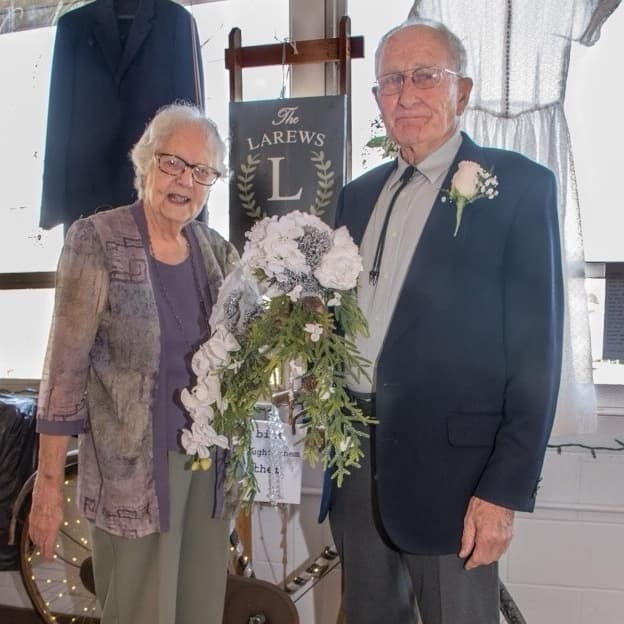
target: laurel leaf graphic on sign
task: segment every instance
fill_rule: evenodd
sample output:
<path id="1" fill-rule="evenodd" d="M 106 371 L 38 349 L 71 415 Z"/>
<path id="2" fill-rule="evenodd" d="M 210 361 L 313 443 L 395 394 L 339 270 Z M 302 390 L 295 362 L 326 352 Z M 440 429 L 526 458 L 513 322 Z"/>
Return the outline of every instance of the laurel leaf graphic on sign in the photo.
<path id="1" fill-rule="evenodd" d="M 262 209 L 256 202 L 252 184 L 255 177 L 256 170 L 261 160 L 260 155 L 247 154 L 246 163 L 241 163 L 240 168 L 242 173 L 237 175 L 237 180 L 238 196 L 247 217 L 256 220 L 264 216 Z"/>
<path id="2" fill-rule="evenodd" d="M 325 208 L 330 204 L 334 193 L 335 175 L 331 169 L 331 160 L 325 160 L 325 155 L 323 151 L 316 152 L 311 150 L 312 155 L 311 160 L 315 165 L 317 180 L 317 185 L 314 202 L 309 209 L 310 213 L 316 216 L 322 216 L 325 212 Z"/>

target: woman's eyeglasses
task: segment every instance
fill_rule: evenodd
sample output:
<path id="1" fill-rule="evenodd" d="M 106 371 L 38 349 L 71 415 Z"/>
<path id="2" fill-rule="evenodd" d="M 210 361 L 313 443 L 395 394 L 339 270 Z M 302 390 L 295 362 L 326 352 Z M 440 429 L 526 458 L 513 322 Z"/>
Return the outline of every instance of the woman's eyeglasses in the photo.
<path id="1" fill-rule="evenodd" d="M 220 173 L 208 165 L 199 163 L 195 164 L 189 163 L 180 157 L 172 154 L 162 153 L 156 153 L 155 156 L 159 170 L 168 175 L 175 176 L 181 175 L 187 168 L 190 168 L 194 181 L 203 186 L 211 186 L 218 180 L 221 175 Z"/>

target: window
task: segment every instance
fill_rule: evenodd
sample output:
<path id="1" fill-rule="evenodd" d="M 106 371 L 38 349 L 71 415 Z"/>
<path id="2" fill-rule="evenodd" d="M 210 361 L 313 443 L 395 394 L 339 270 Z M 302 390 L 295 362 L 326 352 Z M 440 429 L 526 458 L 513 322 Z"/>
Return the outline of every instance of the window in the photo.
<path id="1" fill-rule="evenodd" d="M 242 46 L 246 46 L 273 43 L 286 40 L 289 35 L 289 23 L 288 0 L 265 0 L 253 3 L 253 11 L 248 0 L 228 0 L 228 2 L 210 2 L 205 4 L 193 5 L 190 9 L 197 22 L 202 50 L 206 98 L 206 112 L 217 124 L 223 137 L 227 139 L 229 91 L 229 75 L 224 66 L 224 49 L 228 47 L 228 36 L 231 29 L 236 26 L 241 29 Z M 243 70 L 243 91 L 245 100 L 272 99 L 279 97 L 282 86 L 288 80 L 281 67 L 264 67 Z M 229 231 L 228 214 L 229 192 L 227 180 L 214 185 L 208 205 L 210 225 L 227 237 Z"/>
<path id="2" fill-rule="evenodd" d="M 0 159 L 3 187 L 0 203 L 0 273 L 54 271 L 62 244 L 63 235 L 61 226 L 45 232 L 38 227 L 48 94 L 55 28 L 42 28 L 0 35 L 0 78 L 4 94 L 0 101 L 0 134 L 3 138 Z M 248 0 L 230 0 L 195 5 L 189 7 L 198 25 L 205 76 L 207 114 L 216 121 L 223 135 L 227 136 L 229 90 L 223 50 L 227 47 L 229 32 L 234 25 L 242 29 L 243 46 L 285 40 L 289 32 L 289 0 L 259 0 L 251 6 Z M 36 379 L 40 377 L 53 305 L 53 289 L 0 289 L 0 379 Z M 271 99 L 279 96 L 285 77 L 280 67 L 244 70 L 244 91 L 246 99 Z M 226 236 L 228 229 L 228 181 L 215 184 L 209 203 L 209 218 L 212 226 Z"/>
<path id="3" fill-rule="evenodd" d="M 592 47 L 573 45 L 566 100 L 566 109 L 574 154 L 582 221 L 587 270 L 586 288 L 588 293 L 590 324 L 594 365 L 594 380 L 598 387 L 599 406 L 611 408 L 616 405 L 624 407 L 624 388 L 605 387 L 624 384 L 624 363 L 620 361 L 605 361 L 602 357 L 605 296 L 605 263 L 624 261 L 624 247 L 621 233 L 624 226 L 624 213 L 618 188 L 621 175 L 621 146 L 624 142 L 624 124 L 620 109 L 621 85 L 613 65 L 622 55 L 623 48 L 621 34 L 624 29 L 624 10 L 615 11 L 603 25 L 600 40 Z"/>
<path id="4" fill-rule="evenodd" d="M 38 229 L 39 207 L 50 69 L 55 28 L 43 28 L 0 36 L 0 80 L 3 85 L 3 96 L 0 100 L 0 134 L 3 138 L 3 147 L 0 151 L 0 169 L 3 181 L 3 190 L 0 202 L 0 273 L 17 272 L 54 271 L 62 241 L 61 227 L 48 232 Z M 0 378 L 36 378 L 40 376 L 53 301 L 53 289 L 36 290 L 0 290 Z"/>
<path id="5" fill-rule="evenodd" d="M 373 136 L 386 132 L 382 129 L 377 129 L 372 125 L 378 116 L 378 109 L 371 91 L 375 78 L 374 55 L 377 44 L 383 34 L 406 18 L 409 8 L 406 3 L 394 2 L 384 3 L 384 11 L 371 11 L 367 2 L 355 1 L 349 3 L 349 13 L 351 20 L 351 31 L 353 35 L 364 35 L 365 58 L 352 60 L 352 174 L 353 178 L 383 161 L 381 150 L 371 150 L 364 147 Z"/>

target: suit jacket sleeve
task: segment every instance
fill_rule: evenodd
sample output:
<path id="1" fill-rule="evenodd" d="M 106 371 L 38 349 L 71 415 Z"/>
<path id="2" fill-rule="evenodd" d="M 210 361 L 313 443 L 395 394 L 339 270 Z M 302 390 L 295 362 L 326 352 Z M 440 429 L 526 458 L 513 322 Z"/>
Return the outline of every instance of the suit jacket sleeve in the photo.
<path id="1" fill-rule="evenodd" d="M 476 488 L 475 495 L 491 502 L 521 511 L 532 511 L 544 456 L 554 417 L 560 377 L 563 328 L 563 293 L 555 179 L 550 171 L 536 167 L 529 177 L 515 212 L 503 261 L 504 336 L 506 371 L 506 382 L 503 417 L 492 454 Z"/>
<path id="2" fill-rule="evenodd" d="M 63 219 L 67 198 L 66 182 L 67 176 L 67 158 L 70 133 L 70 123 L 73 113 L 73 101 L 75 61 L 74 31 L 67 19 L 62 17 L 58 23 L 55 39 L 51 73 L 43 175 L 42 202 L 40 224 L 42 228 L 49 229 L 60 223 Z"/>
<path id="3" fill-rule="evenodd" d="M 182 9 L 178 18 L 178 24 L 176 38 L 176 60 L 171 65 L 175 83 L 174 91 L 175 97 L 192 102 L 205 109 L 203 66 L 196 22 L 193 17 L 186 9 Z M 197 72 L 195 72 L 195 63 L 197 63 Z M 180 68 L 187 68 L 182 72 Z"/>

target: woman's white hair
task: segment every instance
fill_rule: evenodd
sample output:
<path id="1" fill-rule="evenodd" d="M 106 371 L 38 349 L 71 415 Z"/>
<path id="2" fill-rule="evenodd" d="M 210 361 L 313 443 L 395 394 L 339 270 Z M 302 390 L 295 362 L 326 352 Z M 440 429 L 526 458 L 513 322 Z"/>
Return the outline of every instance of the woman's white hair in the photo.
<path id="1" fill-rule="evenodd" d="M 160 108 L 146 127 L 141 137 L 132 149 L 130 155 L 134 168 L 135 176 L 134 185 L 140 199 L 144 199 L 146 179 L 149 172 L 155 165 L 155 155 L 166 141 L 182 126 L 195 126 L 199 133 L 203 134 L 209 151 L 212 156 L 212 162 L 206 163 L 217 170 L 221 175 L 225 175 L 226 171 L 225 160 L 226 148 L 215 123 L 204 115 L 202 111 L 194 105 L 181 102 L 177 102 Z"/>
<path id="2" fill-rule="evenodd" d="M 378 44 L 375 54 L 375 74 L 378 78 L 379 65 L 381 54 L 386 42 L 395 34 L 405 29 L 417 26 L 422 26 L 431 28 L 441 33 L 446 39 L 455 65 L 452 69 L 460 74 L 460 76 L 464 76 L 467 68 L 467 55 L 466 50 L 461 40 L 450 30 L 443 23 L 433 20 L 411 16 L 406 19 L 406 20 L 383 35 Z"/>

